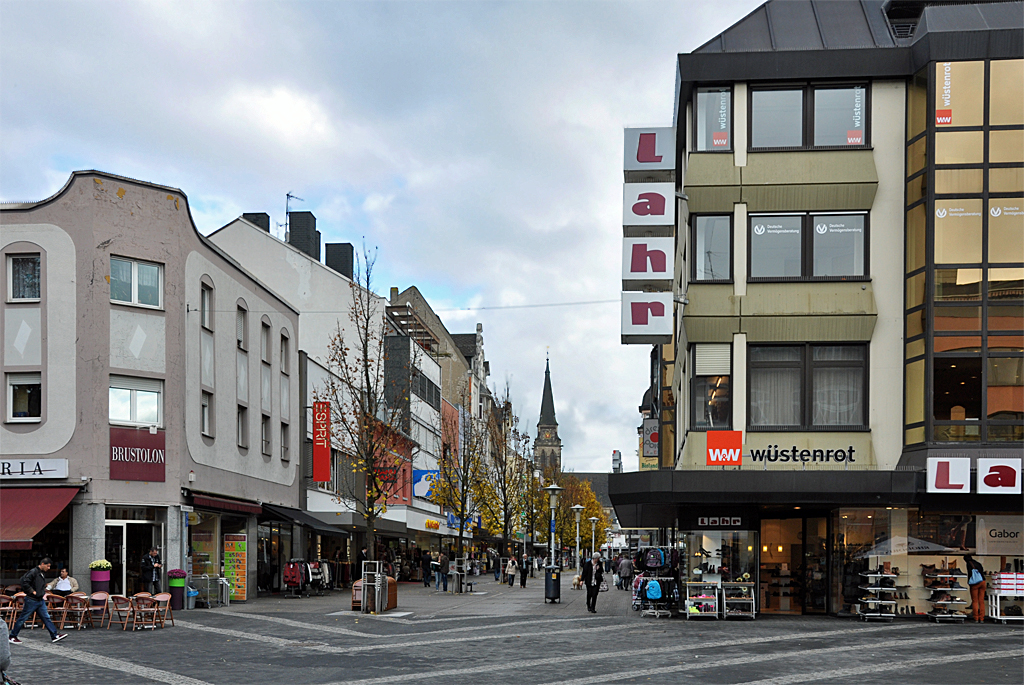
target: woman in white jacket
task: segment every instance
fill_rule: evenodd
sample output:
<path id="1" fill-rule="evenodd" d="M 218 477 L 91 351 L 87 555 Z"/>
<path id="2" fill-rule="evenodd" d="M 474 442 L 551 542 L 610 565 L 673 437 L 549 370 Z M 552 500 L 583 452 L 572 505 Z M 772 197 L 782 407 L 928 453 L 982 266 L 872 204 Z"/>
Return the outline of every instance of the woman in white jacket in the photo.
<path id="1" fill-rule="evenodd" d="M 506 568 L 506 575 L 507 573 L 509 587 L 513 588 L 518 568 L 516 559 L 514 556 L 509 558 Z"/>

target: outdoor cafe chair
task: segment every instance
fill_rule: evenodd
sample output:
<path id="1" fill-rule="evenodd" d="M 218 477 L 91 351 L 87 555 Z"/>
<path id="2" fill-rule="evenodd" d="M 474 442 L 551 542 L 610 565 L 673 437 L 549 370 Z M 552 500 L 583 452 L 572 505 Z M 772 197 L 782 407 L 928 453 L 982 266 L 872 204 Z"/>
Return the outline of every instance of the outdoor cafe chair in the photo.
<path id="1" fill-rule="evenodd" d="M 23 592 L 18 592 L 12 598 L 14 602 L 16 616 L 21 614 L 24 609 L 24 600 L 27 594 Z M 38 622 L 38 614 L 33 614 L 29 622 L 28 620 L 25 625 L 31 629 L 37 628 Z"/>
<path id="2" fill-rule="evenodd" d="M 157 609 L 155 621 L 163 628 L 166 620 L 170 620 L 174 627 L 174 623 L 173 612 L 170 603 L 171 597 L 170 593 L 160 593 L 152 596 L 152 598 L 157 604 Z"/>
<path id="3" fill-rule="evenodd" d="M 107 628 L 109 629 L 113 623 L 117 623 L 122 626 L 122 630 L 126 630 L 134 609 L 131 598 L 120 595 L 109 595 L 110 607 Z"/>
<path id="4" fill-rule="evenodd" d="M 109 617 L 108 607 L 110 594 L 106 592 L 100 591 L 92 594 L 89 598 L 92 605 L 92 611 L 93 617 L 99 616 L 99 627 L 103 628 L 103 621 Z M 103 604 L 96 604 L 101 601 Z"/>
<path id="5" fill-rule="evenodd" d="M 8 625 L 8 629 L 12 628 L 17 616 L 16 606 L 14 601 L 11 597 L 0 594 L 0 620 L 3 620 Z"/>
<path id="6" fill-rule="evenodd" d="M 159 609 L 158 603 L 151 595 L 145 596 L 137 594 L 131 598 L 131 605 L 132 627 L 134 631 L 140 627 L 144 628 L 148 626 L 155 629 L 157 616 Z"/>
<path id="7" fill-rule="evenodd" d="M 73 596 L 69 596 L 67 599 L 63 609 L 63 615 L 60 626 L 63 630 L 68 619 L 73 617 L 74 623 L 77 630 L 81 630 L 87 622 L 91 628 L 94 626 L 91 603 L 88 598 Z"/>

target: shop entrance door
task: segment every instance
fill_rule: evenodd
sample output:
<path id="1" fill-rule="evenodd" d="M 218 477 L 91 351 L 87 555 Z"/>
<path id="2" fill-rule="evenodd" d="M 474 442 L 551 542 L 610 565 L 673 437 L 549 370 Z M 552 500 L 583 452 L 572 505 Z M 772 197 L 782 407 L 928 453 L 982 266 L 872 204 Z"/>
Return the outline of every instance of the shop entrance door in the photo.
<path id="1" fill-rule="evenodd" d="M 804 555 L 804 612 L 810 614 L 825 614 L 828 610 L 828 565 L 827 561 L 828 521 L 823 516 L 804 519 L 803 551 Z"/>
<path id="2" fill-rule="evenodd" d="M 110 586 L 110 593 L 130 596 L 146 589 L 140 578 L 140 568 L 142 557 L 148 553 L 150 548 L 156 546 L 160 551 L 163 560 L 163 525 L 147 522 L 106 520 L 105 544 L 106 558 L 112 563 Z M 166 567 L 161 571 L 166 572 Z"/>
<path id="3" fill-rule="evenodd" d="M 763 519 L 761 525 L 761 551 L 759 577 L 759 611 L 768 614 L 799 615 L 803 613 L 805 595 L 803 565 L 804 550 L 803 539 L 803 519 Z"/>

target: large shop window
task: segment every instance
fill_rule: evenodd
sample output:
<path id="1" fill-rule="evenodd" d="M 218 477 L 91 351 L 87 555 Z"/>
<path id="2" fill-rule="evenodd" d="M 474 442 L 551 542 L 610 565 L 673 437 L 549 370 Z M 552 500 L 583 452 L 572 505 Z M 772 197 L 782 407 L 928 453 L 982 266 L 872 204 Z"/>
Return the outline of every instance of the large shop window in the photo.
<path id="1" fill-rule="evenodd" d="M 749 349 L 749 427 L 754 428 L 786 429 L 864 428 L 866 419 L 867 375 L 867 352 L 865 344 L 845 345 L 752 345 Z"/>
<path id="2" fill-rule="evenodd" d="M 751 149 L 862 147 L 868 147 L 867 120 L 867 90 L 865 85 L 757 89 L 751 90 L 750 115 Z"/>
<path id="3" fill-rule="evenodd" d="M 752 215 L 749 219 L 750 264 L 749 273 L 752 280 L 843 280 L 867 277 L 867 214 Z"/>
<path id="4" fill-rule="evenodd" d="M 693 348 L 693 362 L 694 375 L 691 382 L 692 392 L 691 405 L 693 413 L 691 420 L 691 427 L 696 430 L 715 430 L 729 428 L 731 424 L 730 378 L 731 372 L 731 344 L 695 344 Z"/>
<path id="5" fill-rule="evenodd" d="M 694 281 L 710 281 L 727 282 L 732 280 L 732 216 L 724 215 L 722 216 L 694 216 L 692 242 L 694 254 L 694 270 L 692 277 Z"/>
<path id="6" fill-rule="evenodd" d="M 696 99 L 695 138 L 697 151 L 732 151 L 732 123 L 731 119 L 732 103 L 732 92 L 730 87 L 716 87 L 712 88 L 698 88 Z"/>
<path id="7" fill-rule="evenodd" d="M 134 260 L 112 257 L 110 261 L 110 298 L 112 302 L 156 308 L 162 307 L 162 284 L 163 274 L 161 265 Z"/>
<path id="8" fill-rule="evenodd" d="M 41 298 L 40 275 L 40 255 L 35 253 L 30 255 L 13 255 L 8 257 L 8 297 L 11 302 L 24 301 L 35 301 Z"/>
<path id="9" fill-rule="evenodd" d="M 109 421 L 113 424 L 139 426 L 154 426 L 161 427 L 163 423 L 163 404 L 162 399 L 163 381 L 152 379 L 111 375 L 109 390 Z"/>
<path id="10" fill-rule="evenodd" d="M 41 373 L 13 373 L 6 375 L 7 407 L 7 415 L 5 419 L 9 422 L 34 423 L 41 421 L 42 394 L 41 387 Z"/>

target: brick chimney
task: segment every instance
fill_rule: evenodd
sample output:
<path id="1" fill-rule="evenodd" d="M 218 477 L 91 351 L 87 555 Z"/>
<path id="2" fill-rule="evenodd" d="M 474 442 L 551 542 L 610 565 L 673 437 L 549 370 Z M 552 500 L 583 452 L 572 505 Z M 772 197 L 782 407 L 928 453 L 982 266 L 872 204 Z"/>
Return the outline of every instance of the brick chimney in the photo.
<path id="1" fill-rule="evenodd" d="M 270 216 L 266 213 L 243 213 L 241 218 L 257 226 L 268 233 L 270 232 Z"/>
<path id="2" fill-rule="evenodd" d="M 350 280 L 353 280 L 354 256 L 354 246 L 350 243 L 330 243 L 325 245 L 325 264 L 329 267 Z"/>
<path id="3" fill-rule="evenodd" d="M 321 258 L 321 234 L 316 228 L 316 219 L 312 212 L 306 211 L 294 211 L 289 213 L 289 227 L 287 242 L 319 262 Z"/>

